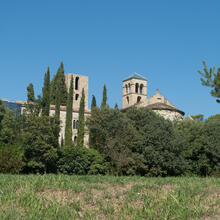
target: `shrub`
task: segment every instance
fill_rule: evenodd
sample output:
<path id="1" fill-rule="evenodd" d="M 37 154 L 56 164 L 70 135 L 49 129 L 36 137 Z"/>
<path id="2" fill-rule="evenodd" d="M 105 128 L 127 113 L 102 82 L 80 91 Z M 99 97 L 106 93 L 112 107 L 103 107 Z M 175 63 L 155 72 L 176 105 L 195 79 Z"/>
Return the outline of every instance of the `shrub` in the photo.
<path id="1" fill-rule="evenodd" d="M 100 153 L 94 149 L 92 149 L 84 147 L 69 147 L 65 148 L 61 155 L 61 157 L 58 162 L 58 168 L 59 172 L 66 174 L 75 174 L 79 175 L 94 174 L 106 174 L 108 171 L 108 163 L 104 161 L 104 159 Z"/>
<path id="2" fill-rule="evenodd" d="M 23 153 L 21 149 L 21 146 L 6 144 L 0 144 L 0 173 L 5 173 L 18 174 L 22 169 L 24 165 L 22 158 Z"/>

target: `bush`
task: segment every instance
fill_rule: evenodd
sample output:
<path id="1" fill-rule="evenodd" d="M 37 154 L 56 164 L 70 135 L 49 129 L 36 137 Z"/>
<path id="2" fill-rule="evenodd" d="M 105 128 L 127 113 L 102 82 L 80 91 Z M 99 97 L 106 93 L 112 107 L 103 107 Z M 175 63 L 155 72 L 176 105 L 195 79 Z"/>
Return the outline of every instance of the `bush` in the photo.
<path id="1" fill-rule="evenodd" d="M 0 144 L 0 173 L 4 173 L 19 174 L 22 169 L 24 165 L 22 158 L 23 153 L 21 149 L 21 146 L 6 144 Z"/>
<path id="2" fill-rule="evenodd" d="M 92 174 L 90 175 L 101 174 L 105 174 L 107 173 L 109 168 L 108 163 L 104 161 L 104 159 L 100 153 L 94 149 L 83 147 L 66 147 L 62 153 L 57 165 L 58 169 L 59 172 L 72 175 L 72 174 L 81 175 Z"/>
<path id="3" fill-rule="evenodd" d="M 174 131 L 172 122 L 163 118 L 152 111 L 145 108 L 140 108 L 136 109 L 132 108 L 126 112 L 127 117 L 131 120 L 133 125 L 139 133 L 137 144 L 132 150 L 143 156 L 143 162 L 148 169 L 143 170 L 142 175 L 151 176 L 172 176 L 181 175 L 186 165 L 184 158 L 180 155 L 181 147 L 178 142 L 179 140 Z"/>

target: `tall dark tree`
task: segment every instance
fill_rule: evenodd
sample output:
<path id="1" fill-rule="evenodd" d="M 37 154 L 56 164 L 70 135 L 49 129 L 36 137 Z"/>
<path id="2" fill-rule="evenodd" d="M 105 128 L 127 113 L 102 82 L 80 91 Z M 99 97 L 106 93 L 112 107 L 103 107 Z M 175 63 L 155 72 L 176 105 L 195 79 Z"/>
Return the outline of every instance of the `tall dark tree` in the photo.
<path id="1" fill-rule="evenodd" d="M 61 63 L 56 74 L 53 78 L 51 82 L 51 104 L 55 104 L 56 103 L 57 93 L 57 88 L 59 88 L 60 96 L 60 105 L 66 106 L 67 98 L 67 90 L 65 82 L 64 68 L 63 63 L 62 61 Z"/>
<path id="2" fill-rule="evenodd" d="M 24 158 L 25 165 L 24 172 L 40 173 L 51 172 L 56 172 L 56 162 L 58 158 L 57 151 L 58 144 L 56 134 L 57 129 L 57 125 L 54 121 L 54 117 L 43 116 L 41 117 L 37 117 L 33 119 L 27 118 L 24 123 L 23 136 Z"/>
<path id="3" fill-rule="evenodd" d="M 215 71 L 215 67 L 212 68 L 211 67 L 209 71 L 205 62 L 203 60 L 204 72 L 200 71 L 200 70 L 198 71 L 199 73 L 203 78 L 201 78 L 202 85 L 207 86 L 212 88 L 211 92 L 210 93 L 212 96 L 217 98 L 216 102 L 220 103 L 220 73 L 220 69 L 219 67 L 216 74 Z"/>
<path id="4" fill-rule="evenodd" d="M 96 99 L 94 95 L 92 95 L 92 97 L 91 110 L 92 110 L 97 106 L 96 101 Z"/>
<path id="5" fill-rule="evenodd" d="M 114 107 L 114 109 L 119 110 L 117 102 Z"/>
<path id="6" fill-rule="evenodd" d="M 69 91 L 68 96 L 67 102 L 66 117 L 65 135 L 65 145 L 67 146 L 71 146 L 72 144 L 72 117 L 73 101 L 73 77 L 72 75 L 71 79 Z"/>
<path id="7" fill-rule="evenodd" d="M 55 105 L 56 93 L 56 84 L 57 80 L 55 79 L 57 79 L 57 75 L 56 73 L 53 77 L 52 81 L 51 79 L 50 88 L 50 103 L 54 105 Z"/>
<path id="8" fill-rule="evenodd" d="M 47 70 L 47 71 L 44 76 L 44 85 L 42 89 L 42 115 L 45 116 L 49 116 L 50 108 L 50 73 L 49 66 Z"/>
<path id="9" fill-rule="evenodd" d="M 55 107 L 55 117 L 57 121 L 58 123 L 60 119 L 60 110 L 61 100 L 59 87 L 56 87 L 56 92 Z"/>
<path id="10" fill-rule="evenodd" d="M 35 102 L 34 88 L 32 83 L 30 83 L 27 87 L 27 102 Z"/>
<path id="11" fill-rule="evenodd" d="M 4 105 L 0 99 L 0 131 L 2 126 L 1 125 L 1 121 L 3 120 L 6 110 Z"/>
<path id="12" fill-rule="evenodd" d="M 103 107 L 107 106 L 107 92 L 106 85 L 104 85 L 103 90 L 103 95 L 102 99 L 101 108 L 103 108 Z"/>
<path id="13" fill-rule="evenodd" d="M 82 96 L 80 101 L 79 118 L 79 122 L 77 132 L 78 135 L 77 140 L 77 145 L 78 147 L 82 147 L 84 144 L 84 134 L 85 130 L 84 132 L 85 122 L 84 114 L 85 108 L 85 97 L 84 88 L 82 91 Z"/>

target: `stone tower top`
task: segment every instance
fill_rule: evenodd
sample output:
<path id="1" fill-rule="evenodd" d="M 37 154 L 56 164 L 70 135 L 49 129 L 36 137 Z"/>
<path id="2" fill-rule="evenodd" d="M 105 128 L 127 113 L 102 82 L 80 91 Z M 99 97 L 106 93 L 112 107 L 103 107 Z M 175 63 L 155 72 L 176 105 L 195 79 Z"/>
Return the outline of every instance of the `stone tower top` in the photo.
<path id="1" fill-rule="evenodd" d="M 88 110 L 88 76 L 85 76 L 77 74 L 76 74 L 69 73 L 65 75 L 65 80 L 68 91 L 69 89 L 71 80 L 71 76 L 73 76 L 74 87 L 73 102 L 73 109 L 75 110 L 79 110 L 80 103 L 82 92 L 83 88 L 84 89 L 85 95 L 85 110 Z"/>
<path id="2" fill-rule="evenodd" d="M 131 76 L 124 80 L 123 81 L 123 108 L 125 108 L 129 107 L 146 99 L 147 93 L 147 79 L 140 75 L 135 72 Z"/>

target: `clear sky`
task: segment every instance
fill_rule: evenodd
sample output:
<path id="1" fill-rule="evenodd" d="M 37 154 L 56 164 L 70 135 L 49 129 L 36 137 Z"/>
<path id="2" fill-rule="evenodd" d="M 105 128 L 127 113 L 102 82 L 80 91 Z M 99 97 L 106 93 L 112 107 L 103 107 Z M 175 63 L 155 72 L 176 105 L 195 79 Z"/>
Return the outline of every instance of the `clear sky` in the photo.
<path id="1" fill-rule="evenodd" d="M 26 87 L 31 81 L 34 85 L 36 94 L 40 94 L 43 82 L 43 76 L 49 65 L 53 77 L 61 61 L 64 62 L 65 73 L 77 73 L 89 76 L 89 97 L 90 103 L 92 94 L 96 95 L 97 103 L 101 102 L 103 85 L 106 84 L 107 88 L 109 105 L 113 107 L 116 101 L 121 108 L 122 102 L 122 80 L 135 72 L 139 73 L 148 79 L 148 96 L 153 95 L 158 87 L 163 95 L 181 110 L 192 115 L 202 113 L 207 117 L 214 114 L 220 113 L 220 106 L 209 93 L 210 89 L 201 85 L 197 70 L 203 68 L 202 61 L 206 61 L 208 66 L 220 67 L 220 0 L 106 0 L 35 0 L 0 0 L 0 97 L 10 100 L 26 100 Z"/>

